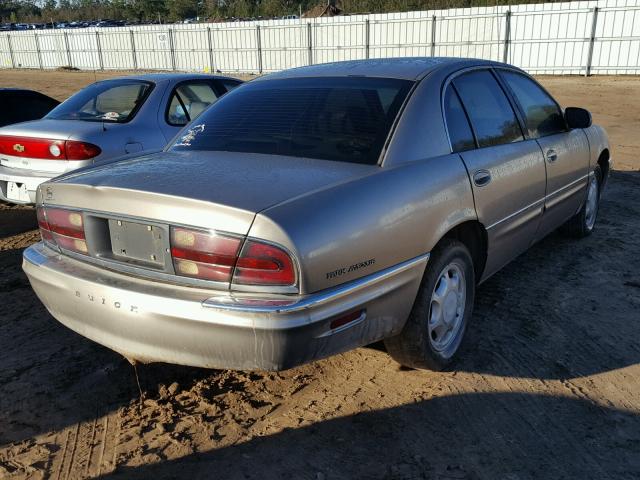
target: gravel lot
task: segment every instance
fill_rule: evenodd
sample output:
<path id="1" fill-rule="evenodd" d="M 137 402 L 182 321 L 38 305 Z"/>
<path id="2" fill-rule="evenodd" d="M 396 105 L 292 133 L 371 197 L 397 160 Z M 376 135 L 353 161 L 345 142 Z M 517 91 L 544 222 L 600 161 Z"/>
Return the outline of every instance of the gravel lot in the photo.
<path id="1" fill-rule="evenodd" d="M 20 268 L 22 249 L 38 240 L 34 211 L 30 208 L 0 205 L 0 478 L 77 478 L 102 476 L 119 478 L 330 479 L 352 478 L 419 479 L 640 478 L 640 114 L 631 101 L 640 98 L 640 77 L 542 77 L 542 81 L 564 105 L 585 105 L 610 133 L 616 168 L 604 197 L 596 232 L 580 242 L 554 233 L 481 286 L 463 360 L 452 372 L 437 373 L 400 369 L 377 344 L 278 374 L 206 370 L 158 364 L 134 368 L 118 355 L 59 325 L 38 302 Z M 15 85 L 38 89 L 62 99 L 94 78 L 88 73 L 0 71 L 0 86 Z"/>

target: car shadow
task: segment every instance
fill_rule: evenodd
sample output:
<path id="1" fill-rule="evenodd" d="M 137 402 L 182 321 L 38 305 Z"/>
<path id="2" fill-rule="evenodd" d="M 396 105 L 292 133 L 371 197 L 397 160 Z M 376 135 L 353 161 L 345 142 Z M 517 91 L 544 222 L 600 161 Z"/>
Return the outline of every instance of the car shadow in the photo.
<path id="1" fill-rule="evenodd" d="M 637 478 L 640 473 L 640 415 L 582 400 L 525 393 L 485 393 L 452 395 L 376 411 L 370 411 L 319 422 L 302 428 L 288 429 L 272 435 L 255 437 L 245 442 L 206 452 L 198 452 L 173 460 L 133 467 L 119 467 L 115 472 L 100 478 L 154 479 L 195 478 L 257 479 L 501 479 L 579 478 L 584 479 Z M 153 454 L 153 448 L 147 445 L 148 453 Z"/>
<path id="2" fill-rule="evenodd" d="M 604 199 L 598 229 L 591 237 L 578 241 L 554 233 L 478 289 L 475 313 L 461 361 L 454 366 L 455 370 L 500 376 L 563 380 L 611 371 L 640 363 L 640 349 L 637 344 L 639 329 L 637 310 L 640 288 L 640 238 L 637 234 L 640 215 L 640 172 L 615 173 Z M 128 405 L 140 396 L 135 374 L 130 364 L 117 354 L 86 339 L 57 323 L 38 301 L 20 267 L 21 250 L 0 251 L 0 335 L 0 446 L 24 440 L 46 432 L 57 431 Z M 203 380 L 222 375 L 221 371 L 197 369 L 159 364 L 138 367 L 142 390 L 156 393 L 161 386 L 177 382 L 185 390 Z M 521 411 L 515 408 L 508 410 L 504 421 L 516 421 Z M 221 393 L 234 393 L 243 385 L 225 384 Z M 558 403 L 538 399 L 539 405 L 551 408 Z M 460 430 L 469 420 L 459 416 Z M 263 446 L 262 440 L 256 440 L 256 445 Z"/>
<path id="3" fill-rule="evenodd" d="M 638 306 L 640 302 L 640 206 L 640 172 L 615 172 L 603 196 L 598 222 L 593 235 L 582 239 L 570 238 L 560 230 L 548 236 L 477 289 L 473 321 L 469 329 L 461 361 L 454 366 L 456 370 L 485 373 L 494 375 L 548 379 L 565 379 L 600 373 L 636 364 L 640 361 L 640 349 L 638 345 Z"/>
<path id="4" fill-rule="evenodd" d="M 33 207 L 18 206 L 7 204 L 0 201 L 0 240 L 9 237 L 32 230 L 37 229 L 37 221 L 35 211 Z"/>

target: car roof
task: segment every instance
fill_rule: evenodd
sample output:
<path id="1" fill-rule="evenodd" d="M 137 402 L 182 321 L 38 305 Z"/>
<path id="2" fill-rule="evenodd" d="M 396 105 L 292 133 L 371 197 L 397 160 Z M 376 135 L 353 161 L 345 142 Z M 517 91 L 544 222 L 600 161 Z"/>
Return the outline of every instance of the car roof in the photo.
<path id="1" fill-rule="evenodd" d="M 128 75 L 106 79 L 102 79 L 99 81 L 124 80 L 122 79 L 133 80 L 137 80 L 150 81 L 156 83 L 167 81 L 177 81 L 204 78 L 202 79 L 215 79 L 222 80 L 226 79 L 237 80 L 241 80 L 236 78 L 225 76 L 216 75 L 201 73 L 181 73 L 178 72 L 174 73 L 152 73 Z"/>
<path id="2" fill-rule="evenodd" d="M 295 68 L 267 75 L 256 80 L 263 80 L 308 77 L 331 77 L 354 76 L 389 78 L 408 80 L 418 80 L 436 69 L 456 67 L 462 68 L 475 65 L 500 65 L 499 63 L 485 60 L 447 57 L 403 57 L 399 58 L 392 58 L 357 60 L 320 64 Z"/>
<path id="3" fill-rule="evenodd" d="M 22 88 L 14 87 L 0 87 L 0 92 L 24 92 L 41 93 L 36 91 Z"/>

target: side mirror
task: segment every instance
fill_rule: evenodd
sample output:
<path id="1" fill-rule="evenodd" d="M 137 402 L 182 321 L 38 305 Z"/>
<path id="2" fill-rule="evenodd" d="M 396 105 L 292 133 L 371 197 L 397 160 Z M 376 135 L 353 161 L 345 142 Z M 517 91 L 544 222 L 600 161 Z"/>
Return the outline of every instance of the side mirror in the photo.
<path id="1" fill-rule="evenodd" d="M 589 128 L 592 124 L 592 119 L 591 115 L 589 111 L 585 109 L 577 107 L 567 107 L 565 110 L 565 118 L 568 125 L 570 129 L 579 128 Z"/>

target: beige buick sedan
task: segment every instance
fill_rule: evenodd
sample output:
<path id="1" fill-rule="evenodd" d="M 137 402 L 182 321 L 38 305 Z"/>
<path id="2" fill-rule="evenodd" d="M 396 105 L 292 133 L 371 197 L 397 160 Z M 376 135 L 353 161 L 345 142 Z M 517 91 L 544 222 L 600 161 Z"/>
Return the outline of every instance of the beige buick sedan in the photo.
<path id="1" fill-rule="evenodd" d="M 562 108 L 534 79 L 515 67 L 489 61 L 440 58 L 405 58 L 346 62 L 298 68 L 258 78 L 223 97 L 184 130 L 163 152 L 68 174 L 38 187 L 37 210 L 43 241 L 25 250 L 23 267 L 37 295 L 55 318 L 75 331 L 138 362 L 158 361 L 206 367 L 244 369 L 285 369 L 383 339 L 391 356 L 408 367 L 442 369 L 454 361 L 471 318 L 476 286 L 560 225 L 573 235 L 586 236 L 594 230 L 600 197 L 610 170 L 610 150 L 604 130 L 591 124 L 591 115 L 581 108 Z"/>

